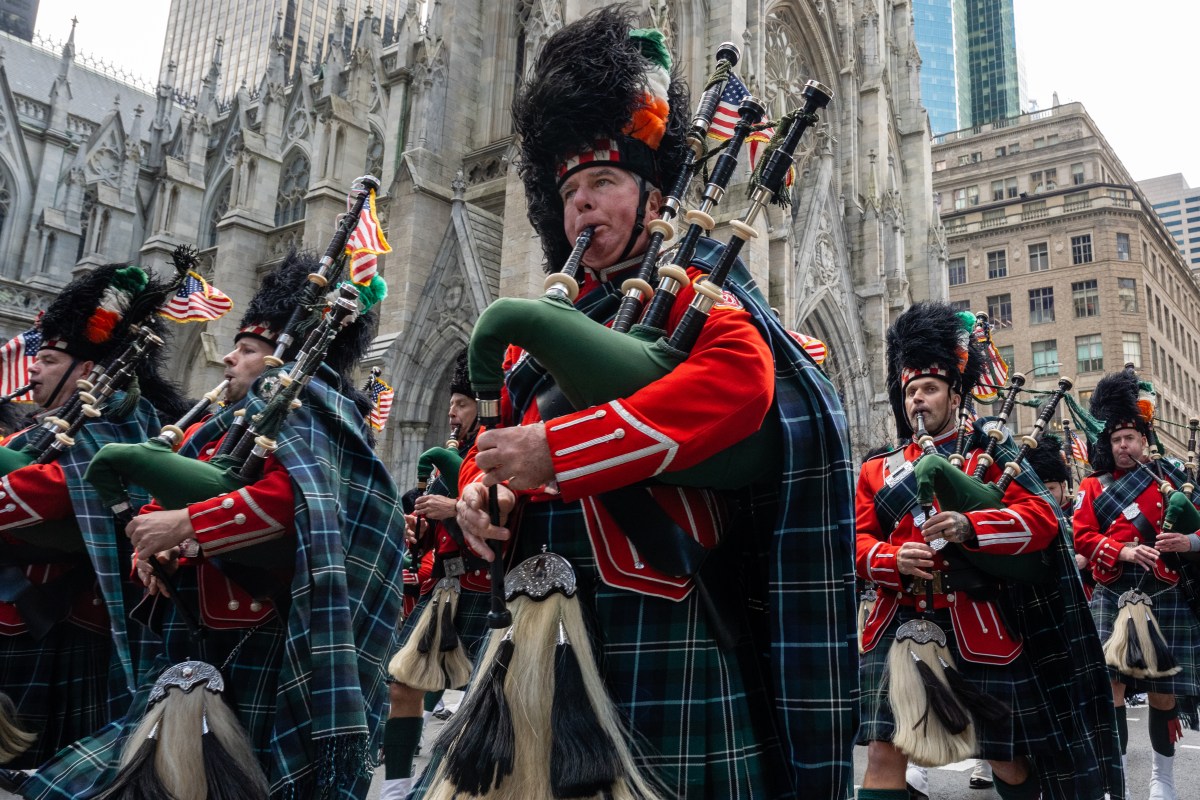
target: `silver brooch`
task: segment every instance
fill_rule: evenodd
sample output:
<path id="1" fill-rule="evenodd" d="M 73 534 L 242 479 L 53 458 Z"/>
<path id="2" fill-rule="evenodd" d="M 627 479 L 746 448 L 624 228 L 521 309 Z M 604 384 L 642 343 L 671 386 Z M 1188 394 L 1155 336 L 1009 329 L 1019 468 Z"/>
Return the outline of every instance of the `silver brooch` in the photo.
<path id="1" fill-rule="evenodd" d="M 505 587 L 506 599 L 510 601 L 516 596 L 525 595 L 534 600 L 541 600 L 553 592 L 559 592 L 570 598 L 576 591 L 576 577 L 570 562 L 563 557 L 554 553 L 546 552 L 525 560 L 509 571 L 505 578 Z"/>
<path id="2" fill-rule="evenodd" d="M 179 688 L 186 693 L 200 683 L 207 683 L 206 689 L 215 693 L 224 691 L 223 677 L 215 666 L 201 661 L 185 661 L 172 666 L 163 672 L 151 690 L 148 703 L 152 706 L 164 698 L 170 688 Z"/>
<path id="3" fill-rule="evenodd" d="M 1128 604 L 1143 604 L 1149 607 L 1153 605 L 1151 598 L 1144 593 L 1134 589 L 1129 589 L 1118 597 L 1118 608 L 1122 608 Z"/>
<path id="4" fill-rule="evenodd" d="M 910 640 L 918 644 L 925 644 L 932 641 L 943 647 L 947 645 L 947 638 L 945 633 L 938 625 L 925 619 L 914 619 L 902 624 L 897 631 L 896 636 L 897 640 Z"/>

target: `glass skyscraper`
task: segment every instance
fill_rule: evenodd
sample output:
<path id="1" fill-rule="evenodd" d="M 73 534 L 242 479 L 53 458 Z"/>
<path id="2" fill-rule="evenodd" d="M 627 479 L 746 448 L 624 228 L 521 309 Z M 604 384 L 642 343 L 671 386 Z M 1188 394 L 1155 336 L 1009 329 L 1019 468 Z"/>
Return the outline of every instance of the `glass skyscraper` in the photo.
<path id="1" fill-rule="evenodd" d="M 1018 115 L 1022 112 L 1022 89 L 1017 62 L 1013 0 L 954 0 L 954 31 L 958 105 L 958 128 L 967 128 Z"/>
<path id="2" fill-rule="evenodd" d="M 914 33 L 921 59 L 921 100 L 928 112 L 932 133 L 936 135 L 959 129 L 955 63 L 952 0 L 913 0 Z"/>

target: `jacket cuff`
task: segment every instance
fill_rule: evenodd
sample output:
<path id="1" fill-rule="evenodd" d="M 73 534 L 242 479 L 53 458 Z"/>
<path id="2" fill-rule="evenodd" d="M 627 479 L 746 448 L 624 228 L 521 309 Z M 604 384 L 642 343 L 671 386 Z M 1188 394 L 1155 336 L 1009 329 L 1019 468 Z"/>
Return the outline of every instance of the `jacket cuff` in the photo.
<path id="1" fill-rule="evenodd" d="M 1119 554 L 1124 545 L 1113 538 L 1107 536 L 1102 538 L 1101 542 L 1092 555 L 1090 561 L 1102 565 L 1105 569 L 1110 570 L 1115 569 L 1119 561 Z"/>
<path id="2" fill-rule="evenodd" d="M 197 540 L 201 545 L 204 553 L 211 556 L 274 539 L 282 538 L 286 530 L 282 524 L 268 515 L 251 497 L 245 488 L 232 493 L 188 506 L 188 512 Z"/>
<path id="3" fill-rule="evenodd" d="M 558 487 L 565 499 L 574 499 L 647 478 L 660 473 L 668 467 L 676 456 L 679 445 L 673 438 L 639 419 L 618 400 L 546 422 L 546 434 Z"/>
<path id="4" fill-rule="evenodd" d="M 896 548 L 884 542 L 879 542 L 869 552 L 866 559 L 867 571 L 867 579 L 880 585 L 896 589 L 902 589 L 903 585 L 896 561 Z"/>

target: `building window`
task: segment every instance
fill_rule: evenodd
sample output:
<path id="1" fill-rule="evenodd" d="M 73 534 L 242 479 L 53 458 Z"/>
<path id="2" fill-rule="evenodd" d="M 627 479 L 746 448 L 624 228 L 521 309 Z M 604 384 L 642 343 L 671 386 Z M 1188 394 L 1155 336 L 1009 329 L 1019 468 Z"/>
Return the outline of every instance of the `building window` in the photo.
<path id="1" fill-rule="evenodd" d="M 1122 233 L 1117 233 L 1116 238 L 1117 260 L 1122 261 L 1130 261 L 1130 238 L 1128 234 Z"/>
<path id="2" fill-rule="evenodd" d="M 1004 199 L 1004 180 L 997 180 L 992 182 L 991 186 L 992 190 L 992 201 L 999 201 Z"/>
<path id="3" fill-rule="evenodd" d="M 1122 339 L 1123 357 L 1125 363 L 1132 363 L 1135 369 L 1141 369 L 1142 365 L 1141 354 L 1141 340 L 1140 333 L 1122 333 Z"/>
<path id="4" fill-rule="evenodd" d="M 1084 182 L 1084 167 L 1083 163 L 1076 163 L 1071 165 L 1071 177 L 1072 185 L 1082 185 Z"/>
<path id="5" fill-rule="evenodd" d="M 1074 314 L 1076 318 L 1099 316 L 1098 281 L 1093 279 L 1085 281 L 1072 283 L 1072 295 Z"/>
<path id="6" fill-rule="evenodd" d="M 1057 188 L 1057 171 L 1055 167 L 1035 172 L 1030 174 L 1030 185 L 1033 193 L 1038 193 L 1044 191 L 1049 191 Z"/>
<path id="7" fill-rule="evenodd" d="M 291 224 L 304 218 L 305 208 L 305 196 L 308 190 L 309 178 L 309 161 L 302 152 L 297 151 L 283 164 L 275 212 L 275 227 Z"/>
<path id="8" fill-rule="evenodd" d="M 1039 324 L 1054 322 L 1054 299 L 1052 286 L 1029 290 L 1029 302 L 1030 324 Z"/>
<path id="9" fill-rule="evenodd" d="M 1136 279 L 1130 278 L 1118 278 L 1118 299 L 1121 311 L 1127 313 L 1138 313 L 1138 296 Z"/>
<path id="10" fill-rule="evenodd" d="M 1012 323 L 1012 309 L 1011 294 L 1006 293 L 987 297 L 987 312 L 993 324 L 1003 327 L 1011 327 Z"/>
<path id="11" fill-rule="evenodd" d="M 958 286 L 966 283 L 966 258 L 953 258 L 948 261 L 948 282 L 950 286 Z"/>
<path id="12" fill-rule="evenodd" d="M 987 252 L 987 259 L 988 271 L 987 276 L 989 280 L 1006 277 L 1007 273 L 1006 250 Z"/>
<path id="13" fill-rule="evenodd" d="M 949 304 L 954 312 L 966 311 L 970 311 L 970 299 L 965 300 L 951 301 Z"/>
<path id="14" fill-rule="evenodd" d="M 1055 338 L 1050 340 L 1036 341 L 1032 343 L 1032 374 L 1036 377 L 1058 376 L 1060 366 L 1057 351 L 1057 344 Z"/>
<path id="15" fill-rule="evenodd" d="M 1103 359 L 1100 333 L 1076 337 L 1077 363 L 1077 372 L 1103 371 Z"/>
<path id="16" fill-rule="evenodd" d="M 1041 243 L 1028 245 L 1029 268 L 1030 272 L 1044 271 L 1049 269 L 1048 243 Z"/>
<path id="17" fill-rule="evenodd" d="M 1092 263 L 1092 241 L 1091 234 L 1085 234 L 1071 237 L 1071 242 L 1072 264 L 1076 265 L 1088 263 Z"/>

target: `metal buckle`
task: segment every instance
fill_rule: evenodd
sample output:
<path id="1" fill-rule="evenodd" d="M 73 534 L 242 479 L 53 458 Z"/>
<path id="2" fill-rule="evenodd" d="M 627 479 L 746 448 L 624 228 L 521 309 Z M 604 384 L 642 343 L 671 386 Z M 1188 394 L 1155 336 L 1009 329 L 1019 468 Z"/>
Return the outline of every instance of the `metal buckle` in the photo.
<path id="1" fill-rule="evenodd" d="M 464 559 L 460 556 L 443 559 L 443 569 L 446 577 L 458 577 L 464 575 L 466 572 Z"/>
<path id="2" fill-rule="evenodd" d="M 912 580 L 912 594 L 915 596 L 924 596 L 927 592 L 929 581 L 926 579 L 918 576 L 914 576 Z M 943 577 L 943 573 L 939 570 L 933 570 L 933 574 L 932 585 L 934 594 L 945 594 L 945 587 Z"/>

